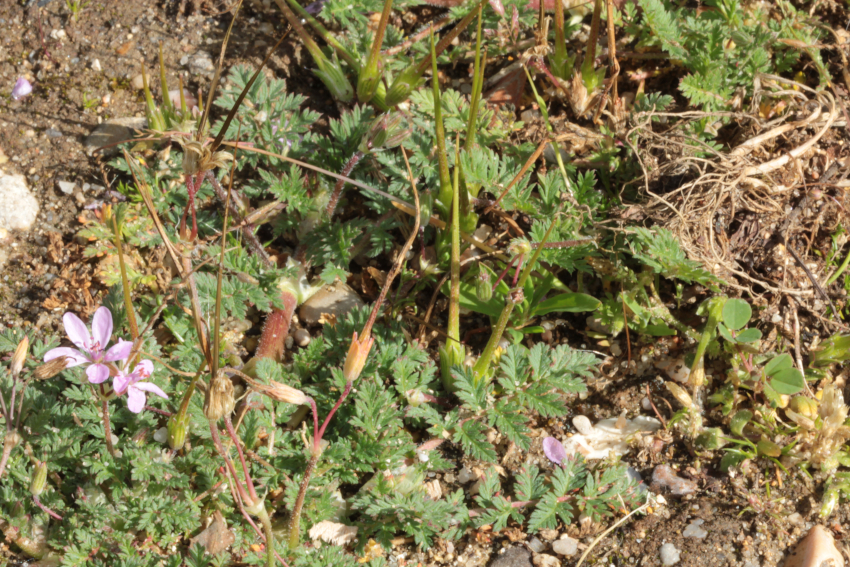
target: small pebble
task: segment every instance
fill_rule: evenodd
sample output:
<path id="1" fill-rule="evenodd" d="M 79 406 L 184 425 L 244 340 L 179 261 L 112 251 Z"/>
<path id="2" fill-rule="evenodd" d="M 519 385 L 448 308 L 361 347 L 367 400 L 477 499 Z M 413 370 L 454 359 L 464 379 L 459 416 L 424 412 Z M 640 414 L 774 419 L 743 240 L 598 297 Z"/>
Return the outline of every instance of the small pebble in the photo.
<path id="1" fill-rule="evenodd" d="M 464 466 L 459 472 L 457 476 L 457 482 L 460 484 L 465 484 L 475 479 L 475 475 L 472 472 L 468 467 Z"/>
<path id="2" fill-rule="evenodd" d="M 691 494 L 695 492 L 697 487 L 695 482 L 677 476 L 670 466 L 666 465 L 658 465 L 653 472 L 652 483 L 669 489 L 673 495 L 682 496 Z"/>
<path id="3" fill-rule="evenodd" d="M 63 181 L 57 181 L 57 186 L 63 194 L 69 195 L 72 194 L 76 186 L 75 182 Z"/>
<path id="4" fill-rule="evenodd" d="M 648 411 L 652 409 L 652 404 L 649 398 L 647 397 L 643 397 L 641 401 L 641 407 L 646 411 Z"/>
<path id="5" fill-rule="evenodd" d="M 545 544 L 537 538 L 535 537 L 528 542 L 528 547 L 532 552 L 537 553 L 542 553 L 545 549 Z"/>
<path id="6" fill-rule="evenodd" d="M 99 59 L 94 59 L 91 64 L 91 69 L 96 72 L 100 72 L 102 69 L 101 63 L 100 63 Z"/>
<path id="7" fill-rule="evenodd" d="M 165 443 L 168 439 L 168 431 L 166 427 L 161 427 L 155 432 L 153 436 L 154 440 L 160 443 Z"/>
<path id="8" fill-rule="evenodd" d="M 680 558 L 679 552 L 674 545 L 670 543 L 666 543 L 661 546 L 660 551 L 660 557 L 662 564 L 666 566 L 670 566 L 674 565 L 679 562 Z"/>
<path id="9" fill-rule="evenodd" d="M 142 90 L 144 87 L 144 78 L 142 74 L 136 74 L 131 80 L 131 85 L 134 89 L 138 90 Z"/>
<path id="10" fill-rule="evenodd" d="M 51 138 L 57 138 L 62 137 L 62 132 L 53 128 L 50 128 L 46 130 L 46 135 Z"/>
<path id="11" fill-rule="evenodd" d="M 292 335 L 288 335 L 285 339 L 285 346 L 286 350 L 291 350 L 293 346 L 294 342 Z"/>
<path id="12" fill-rule="evenodd" d="M 294 339 L 296 343 L 300 347 L 305 347 L 309 345 L 311 341 L 311 337 L 309 332 L 304 329 L 297 329 L 294 333 Z"/>
<path id="13" fill-rule="evenodd" d="M 560 567 L 560 563 L 559 559 L 551 555 L 542 553 L 534 555 L 532 562 L 535 567 Z"/>
<path id="14" fill-rule="evenodd" d="M 696 519 L 691 522 L 685 529 L 683 532 L 683 537 L 690 538 L 704 539 L 708 534 L 706 530 L 700 527 L 705 521 L 701 519 Z"/>
<path id="15" fill-rule="evenodd" d="M 564 556 L 574 556 L 578 551 L 578 540 L 572 538 L 568 536 L 562 536 L 562 538 L 552 543 L 552 547 L 553 551 L 558 554 Z"/>

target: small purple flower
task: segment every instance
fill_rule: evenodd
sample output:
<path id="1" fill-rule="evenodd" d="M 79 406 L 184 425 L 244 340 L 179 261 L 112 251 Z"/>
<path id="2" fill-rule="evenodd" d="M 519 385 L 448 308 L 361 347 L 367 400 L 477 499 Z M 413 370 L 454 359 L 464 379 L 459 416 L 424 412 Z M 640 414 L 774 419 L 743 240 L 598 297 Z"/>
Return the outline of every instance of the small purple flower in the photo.
<path id="1" fill-rule="evenodd" d="M 567 456 L 566 452 L 560 441 L 552 437 L 545 437 L 542 444 L 545 455 L 554 463 L 560 465 Z"/>
<path id="2" fill-rule="evenodd" d="M 27 96 L 32 92 L 33 88 L 30 82 L 23 77 L 19 77 L 12 91 L 11 96 L 12 100 L 19 100 Z"/>
<path id="3" fill-rule="evenodd" d="M 128 409 L 134 413 L 140 413 L 144 407 L 146 402 L 146 392 L 154 394 L 167 400 L 168 398 L 164 391 L 152 383 L 140 381 L 151 376 L 154 368 L 153 363 L 146 359 L 139 362 L 131 373 L 127 374 L 127 368 L 119 371 L 113 382 L 113 387 L 117 395 L 123 395 L 126 391 L 127 395 Z"/>
<path id="4" fill-rule="evenodd" d="M 95 313 L 92 319 L 92 330 L 91 334 L 86 326 L 75 314 L 68 312 L 63 315 L 63 322 L 67 335 L 78 348 L 61 347 L 50 350 L 45 354 L 44 361 L 46 362 L 63 356 L 67 357 L 66 368 L 82 365 L 88 365 L 86 372 L 89 382 L 95 384 L 99 384 L 107 380 L 110 375 L 110 368 L 104 363 L 124 360 L 130 355 L 133 343 L 119 339 L 117 343 L 106 351 L 106 346 L 109 342 L 113 328 L 112 314 L 108 308 L 101 306 Z"/>

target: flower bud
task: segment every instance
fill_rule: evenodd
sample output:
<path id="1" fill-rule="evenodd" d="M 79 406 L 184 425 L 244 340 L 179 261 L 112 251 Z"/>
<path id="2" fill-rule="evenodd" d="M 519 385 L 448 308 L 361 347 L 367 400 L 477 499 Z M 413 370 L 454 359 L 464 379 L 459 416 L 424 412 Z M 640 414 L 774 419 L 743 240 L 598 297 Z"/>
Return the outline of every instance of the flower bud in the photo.
<path id="1" fill-rule="evenodd" d="M 366 362 L 374 340 L 371 336 L 367 336 L 362 339 L 358 340 L 358 333 L 354 332 L 351 345 L 347 354 L 343 370 L 343 374 L 347 382 L 352 382 L 358 378 Z"/>
<path id="2" fill-rule="evenodd" d="M 493 292 L 490 275 L 489 271 L 482 268 L 476 279 L 476 295 L 479 300 L 483 302 L 487 302 L 492 298 Z"/>
<path id="3" fill-rule="evenodd" d="M 677 384 L 673 382 L 669 382 L 664 383 L 667 388 L 676 399 L 678 401 L 686 408 L 691 408 L 693 405 L 693 401 L 691 397 L 686 390 Z"/>
<path id="4" fill-rule="evenodd" d="M 207 389 L 204 407 L 204 414 L 209 420 L 216 421 L 230 414 L 233 410 L 235 406 L 234 388 L 230 379 L 225 375 L 223 371 L 219 371 L 217 375 L 211 381 Z"/>
<path id="5" fill-rule="evenodd" d="M 359 151 L 365 153 L 394 148 L 400 145 L 411 133 L 410 128 L 404 128 L 404 120 L 405 116 L 399 112 L 388 113 L 388 112 L 377 117 L 372 123 L 369 130 L 363 138 L 359 147 Z"/>
<path id="6" fill-rule="evenodd" d="M 317 64 L 318 68 L 313 71 L 316 76 L 320 78 L 335 99 L 344 102 L 348 102 L 352 100 L 354 96 L 354 90 L 345 74 L 335 53 L 334 52 L 332 62 L 323 56 L 319 50 L 318 54 L 311 52 Z"/>
<path id="7" fill-rule="evenodd" d="M 262 389 L 262 392 L 275 400 L 296 405 L 303 405 L 309 403 L 309 397 L 302 391 L 272 380 L 269 386 Z"/>
<path id="8" fill-rule="evenodd" d="M 16 378 L 20 374 L 27 356 L 29 344 L 29 338 L 25 335 L 18 345 L 12 357 L 11 362 L 10 369 L 12 376 Z"/>
<path id="9" fill-rule="evenodd" d="M 385 102 L 388 107 L 394 107 L 408 99 L 412 91 L 418 84 L 422 75 L 416 67 L 410 67 L 397 76 L 393 83 L 387 92 Z"/>
<path id="10" fill-rule="evenodd" d="M 797 395 L 792 398 L 788 406 L 790 409 L 807 418 L 813 419 L 817 417 L 818 413 L 818 402 L 811 398 L 805 396 Z"/>
<path id="11" fill-rule="evenodd" d="M 366 65 L 362 68 L 358 78 L 357 91 L 357 95 L 358 101 L 364 104 L 370 102 L 374 96 L 380 82 L 383 68 L 383 62 L 380 56 L 373 60 L 370 58 Z"/>
<path id="12" fill-rule="evenodd" d="M 170 417 L 167 423 L 167 430 L 168 434 L 167 438 L 169 447 L 175 451 L 182 449 L 185 444 L 189 430 L 190 421 L 188 413 L 182 413 L 178 412 Z"/>
<path id="13" fill-rule="evenodd" d="M 840 495 L 839 490 L 830 483 L 824 493 L 821 507 L 819 513 L 820 518 L 825 519 L 831 516 L 835 510 L 839 502 L 839 497 Z"/>
<path id="14" fill-rule="evenodd" d="M 47 463 L 43 461 L 38 461 L 31 473 L 30 486 L 30 493 L 36 497 L 40 496 L 43 492 L 46 486 L 47 468 Z"/>

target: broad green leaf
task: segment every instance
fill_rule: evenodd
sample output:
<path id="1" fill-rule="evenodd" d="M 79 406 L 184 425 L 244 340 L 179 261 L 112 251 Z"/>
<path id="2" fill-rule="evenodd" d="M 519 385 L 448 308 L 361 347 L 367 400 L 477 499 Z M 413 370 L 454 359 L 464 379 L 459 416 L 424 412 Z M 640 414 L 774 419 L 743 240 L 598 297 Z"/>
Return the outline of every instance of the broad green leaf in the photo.
<path id="1" fill-rule="evenodd" d="M 736 338 L 738 342 L 743 343 L 750 343 L 758 341 L 762 338 L 762 332 L 758 329 L 752 328 L 748 328 L 739 333 Z"/>
<path id="2" fill-rule="evenodd" d="M 546 300 L 536 306 L 533 310 L 533 315 L 538 316 L 554 312 L 568 312 L 572 313 L 592 311 L 596 310 L 601 304 L 599 300 L 589 295 L 575 292 L 561 294 Z"/>
<path id="3" fill-rule="evenodd" d="M 774 358 L 764 366 L 765 375 L 772 376 L 781 370 L 793 367 L 793 359 L 789 354 L 785 353 Z"/>
<path id="4" fill-rule="evenodd" d="M 805 388 L 805 381 L 801 372 L 795 368 L 785 368 L 773 374 L 770 384 L 776 392 L 780 394 L 791 395 L 798 393 Z"/>
<path id="5" fill-rule="evenodd" d="M 743 430 L 752 418 L 753 414 L 750 410 L 739 410 L 732 418 L 730 424 L 730 430 L 736 435 L 743 436 Z"/>
<path id="6" fill-rule="evenodd" d="M 644 327 L 642 331 L 644 335 L 645 334 L 651 336 L 672 336 L 676 335 L 676 331 L 665 324 L 661 323 L 662 324 L 649 324 Z"/>
<path id="7" fill-rule="evenodd" d="M 475 285 L 464 282 L 460 282 L 460 305 L 469 310 L 495 318 L 498 318 L 504 306 L 504 302 L 497 293 L 494 293 L 492 298 L 486 302 L 479 300 L 477 294 Z M 443 293 L 449 294 L 448 282 L 443 288 Z"/>
<path id="8" fill-rule="evenodd" d="M 720 335 L 725 339 L 733 344 L 737 342 L 737 340 L 731 333 L 727 327 L 723 323 L 719 323 L 717 328 Z"/>
<path id="9" fill-rule="evenodd" d="M 722 310 L 722 315 L 723 321 L 728 328 L 732 330 L 737 330 L 743 328 L 749 321 L 752 314 L 752 310 L 750 306 L 745 300 L 734 298 L 726 301 Z"/>

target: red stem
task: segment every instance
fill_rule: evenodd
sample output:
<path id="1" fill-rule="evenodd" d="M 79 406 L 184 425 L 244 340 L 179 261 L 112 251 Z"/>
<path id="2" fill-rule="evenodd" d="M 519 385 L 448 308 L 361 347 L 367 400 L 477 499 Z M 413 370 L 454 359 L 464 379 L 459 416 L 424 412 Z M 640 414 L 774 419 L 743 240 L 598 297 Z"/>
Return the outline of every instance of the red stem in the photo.
<path id="1" fill-rule="evenodd" d="M 241 444 L 234 428 L 229 415 L 225 416 L 225 423 L 228 431 L 237 449 L 243 470 L 243 474 L 246 480 L 250 495 L 252 499 L 252 505 L 256 503 L 259 500 L 257 496 L 253 482 L 251 477 L 241 448 Z"/>
<path id="2" fill-rule="evenodd" d="M 319 444 L 330 421 L 339 407 L 349 394 L 352 388 L 352 382 L 347 382 L 344 391 L 332 409 L 327 416 L 320 429 L 317 436 L 314 436 L 314 450 L 318 452 Z"/>
<path id="3" fill-rule="evenodd" d="M 62 516 L 59 515 L 48 508 L 41 502 L 38 496 L 33 495 L 33 500 L 36 505 L 49 515 L 55 519 L 59 520 L 63 520 Z"/>

